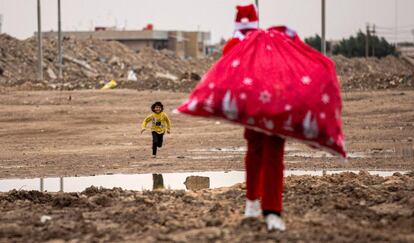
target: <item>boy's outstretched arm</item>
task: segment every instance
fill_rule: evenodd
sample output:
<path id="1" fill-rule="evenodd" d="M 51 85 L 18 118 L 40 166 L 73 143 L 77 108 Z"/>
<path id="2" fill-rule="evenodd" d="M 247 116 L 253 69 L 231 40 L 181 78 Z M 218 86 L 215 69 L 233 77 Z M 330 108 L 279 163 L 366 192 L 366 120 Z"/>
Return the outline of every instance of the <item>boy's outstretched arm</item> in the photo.
<path id="1" fill-rule="evenodd" d="M 152 117 L 152 113 L 151 115 L 147 116 L 143 121 L 141 125 L 141 134 L 144 132 L 149 121 L 151 121 Z"/>
<path id="2" fill-rule="evenodd" d="M 167 133 L 170 133 L 171 123 L 171 122 L 167 114 L 165 114 L 166 129 Z"/>

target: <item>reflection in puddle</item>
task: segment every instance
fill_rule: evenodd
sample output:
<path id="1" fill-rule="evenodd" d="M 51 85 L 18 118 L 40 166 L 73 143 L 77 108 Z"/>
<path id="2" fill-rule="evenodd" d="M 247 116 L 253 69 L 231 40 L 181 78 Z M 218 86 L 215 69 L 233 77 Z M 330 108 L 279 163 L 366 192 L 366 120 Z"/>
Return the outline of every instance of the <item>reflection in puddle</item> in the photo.
<path id="1" fill-rule="evenodd" d="M 126 190 L 151 190 L 164 188 L 178 190 L 178 189 L 197 190 L 207 188 L 215 188 L 232 186 L 233 184 L 244 182 L 244 171 L 232 171 L 228 172 L 199 172 L 177 173 L 151 174 L 125 174 L 105 175 L 78 177 L 44 178 L 24 179 L 6 179 L 0 180 L 0 192 L 6 192 L 13 189 L 20 190 L 36 190 L 52 192 L 64 191 L 65 192 L 81 192 L 86 188 L 91 186 L 108 188 L 119 187 Z M 358 170 L 335 171 L 309 170 L 285 170 L 285 176 L 296 175 L 302 175 L 321 176 L 325 174 L 335 174 L 345 172 L 359 173 Z M 390 176 L 397 171 L 372 171 L 368 171 L 371 175 Z M 406 171 L 399 171 L 401 173 L 406 173 Z"/>
<path id="2" fill-rule="evenodd" d="M 152 189 L 155 190 L 160 189 L 164 189 L 165 187 L 164 188 L 164 183 L 162 174 L 152 174 L 153 181 L 153 185 Z"/>
<path id="3" fill-rule="evenodd" d="M 6 179 L 0 180 L 0 191 L 5 192 L 13 189 L 20 190 L 36 190 L 52 192 L 64 191 L 65 192 L 81 192 L 86 188 L 92 186 L 108 188 L 119 187 L 128 190 L 150 190 L 163 188 L 172 189 L 187 189 L 184 183 L 189 176 L 190 178 L 187 185 L 192 191 L 194 186 L 198 189 L 199 187 L 206 188 L 206 179 L 193 179 L 197 177 L 203 177 L 207 178 L 209 188 L 216 188 L 230 186 L 244 181 L 244 171 L 231 171 L 229 172 L 199 172 L 177 173 L 151 174 L 123 174 L 105 175 L 78 177 L 45 178 L 25 179 Z"/>

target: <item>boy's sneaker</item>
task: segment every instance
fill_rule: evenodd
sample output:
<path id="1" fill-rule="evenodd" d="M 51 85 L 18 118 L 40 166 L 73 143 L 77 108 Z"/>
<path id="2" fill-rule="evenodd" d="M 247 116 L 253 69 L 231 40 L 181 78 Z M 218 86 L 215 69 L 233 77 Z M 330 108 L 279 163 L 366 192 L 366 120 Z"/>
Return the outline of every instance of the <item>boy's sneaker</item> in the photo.
<path id="1" fill-rule="evenodd" d="M 270 214 L 266 216 L 265 219 L 267 226 L 268 231 L 278 230 L 281 231 L 285 231 L 286 229 L 285 223 L 284 222 L 281 218 L 281 217 L 275 214 Z"/>
<path id="2" fill-rule="evenodd" d="M 157 155 L 152 155 L 152 159 L 153 157 L 155 160 L 156 156 Z"/>
<path id="3" fill-rule="evenodd" d="M 253 200 L 246 199 L 246 204 L 244 217 L 248 218 L 251 217 L 257 217 L 261 215 L 262 213 L 260 202 L 260 200 L 259 199 Z"/>

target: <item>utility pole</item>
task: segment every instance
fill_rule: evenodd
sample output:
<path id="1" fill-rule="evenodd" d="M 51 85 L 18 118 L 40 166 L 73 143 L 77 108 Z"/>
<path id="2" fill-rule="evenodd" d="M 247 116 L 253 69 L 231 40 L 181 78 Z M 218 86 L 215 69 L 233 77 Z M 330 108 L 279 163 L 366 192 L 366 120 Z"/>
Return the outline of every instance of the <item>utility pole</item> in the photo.
<path id="1" fill-rule="evenodd" d="M 255 4 L 257 8 L 258 22 L 258 26 L 259 24 L 260 19 L 259 14 L 259 0 L 255 0 Z"/>
<path id="2" fill-rule="evenodd" d="M 326 18 L 325 11 L 326 11 L 325 4 L 325 0 L 320 0 L 322 1 L 321 4 L 322 5 L 321 8 L 322 21 L 321 26 L 322 26 L 321 35 L 321 49 L 323 54 L 326 55 L 326 46 L 325 25 L 325 16 Z"/>
<path id="3" fill-rule="evenodd" d="M 59 72 L 58 76 L 61 80 L 62 76 L 62 70 L 63 66 L 62 59 L 62 43 L 61 26 L 61 0 L 58 0 L 58 62 Z"/>
<path id="4" fill-rule="evenodd" d="M 367 22 L 366 29 L 365 44 L 365 57 L 368 58 L 369 56 L 369 48 L 370 32 L 370 28 L 368 23 Z"/>
<path id="5" fill-rule="evenodd" d="M 413 45 L 414 43 L 414 29 L 412 29 L 411 32 L 413 36 Z"/>
<path id="6" fill-rule="evenodd" d="M 394 32 L 395 38 L 395 47 L 397 50 L 398 44 L 398 0 L 395 0 L 395 34 Z"/>
<path id="7" fill-rule="evenodd" d="M 373 37 L 371 42 L 372 48 L 372 56 L 375 57 L 375 49 L 376 33 L 376 27 L 374 23 L 373 28 L 372 32 L 371 30 L 372 36 Z"/>
<path id="8" fill-rule="evenodd" d="M 0 35 L 2 32 L 2 26 L 3 20 L 3 16 L 4 15 L 0 14 Z"/>
<path id="9" fill-rule="evenodd" d="M 37 13 L 38 29 L 38 33 L 37 37 L 38 43 L 38 80 L 43 80 L 43 71 L 42 62 L 43 58 L 42 43 L 41 21 L 41 1 L 39 0 L 37 0 Z"/>

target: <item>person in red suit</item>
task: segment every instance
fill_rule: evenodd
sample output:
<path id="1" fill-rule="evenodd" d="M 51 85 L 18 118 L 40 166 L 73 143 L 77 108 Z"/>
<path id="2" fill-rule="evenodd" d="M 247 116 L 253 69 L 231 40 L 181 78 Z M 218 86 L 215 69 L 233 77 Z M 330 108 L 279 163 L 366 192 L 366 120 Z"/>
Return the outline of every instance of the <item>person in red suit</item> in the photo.
<path id="1" fill-rule="evenodd" d="M 191 92 L 188 99 L 178 107 L 177 111 L 186 114 L 210 118 L 218 117 L 245 127 L 244 137 L 247 141 L 247 151 L 245 159 L 247 192 L 245 217 L 257 217 L 263 214 L 269 230 L 285 230 L 286 227 L 282 219 L 282 205 L 285 138 L 291 138 L 315 148 L 325 149 L 331 153 L 346 158 L 345 143 L 341 120 L 342 102 L 340 91 L 340 85 L 336 75 L 335 63 L 329 58 L 312 48 L 302 41 L 295 31 L 285 26 L 275 26 L 264 29 L 258 28 L 258 20 L 256 6 L 252 4 L 237 7 L 234 37 L 227 42 L 223 49 L 223 55 L 204 75 L 200 82 Z"/>
<path id="2" fill-rule="evenodd" d="M 284 175 L 284 151 L 285 139 L 274 135 L 268 135 L 251 129 L 245 128 L 244 137 L 247 141 L 247 150 L 245 158 L 246 178 L 246 198 L 245 217 L 257 217 L 263 214 L 268 228 L 268 230 L 277 230 L 284 231 L 286 227 L 282 219 L 282 199 Z M 256 6 L 253 4 L 242 6 L 236 6 L 237 10 L 234 37 L 225 43 L 223 50 L 223 55 L 225 55 L 241 41 L 245 38 L 248 33 L 258 29 L 258 16 Z"/>

